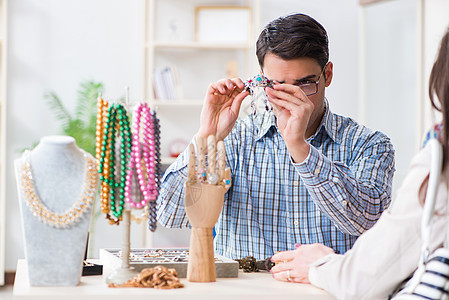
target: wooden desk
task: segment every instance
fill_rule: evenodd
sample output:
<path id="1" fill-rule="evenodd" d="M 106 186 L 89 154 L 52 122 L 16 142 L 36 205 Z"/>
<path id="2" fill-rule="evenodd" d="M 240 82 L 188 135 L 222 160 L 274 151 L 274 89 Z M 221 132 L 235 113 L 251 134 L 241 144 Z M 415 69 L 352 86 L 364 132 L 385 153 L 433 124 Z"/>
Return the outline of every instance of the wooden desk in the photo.
<path id="1" fill-rule="evenodd" d="M 180 280 L 186 287 L 178 289 L 164 290 L 138 288 L 108 288 L 102 276 L 85 276 L 81 278 L 81 283 L 74 287 L 30 287 L 27 272 L 27 265 L 25 260 L 19 260 L 18 262 L 13 294 L 13 299 L 36 299 L 40 300 L 65 299 L 123 300 L 150 300 L 160 299 L 169 300 L 195 300 L 210 299 L 217 300 L 278 299 L 290 300 L 299 299 L 327 300 L 334 298 L 322 290 L 311 285 L 282 282 L 274 280 L 269 272 L 246 273 L 240 272 L 238 278 L 219 278 L 213 283 L 195 283 L 189 282 L 185 279 Z"/>

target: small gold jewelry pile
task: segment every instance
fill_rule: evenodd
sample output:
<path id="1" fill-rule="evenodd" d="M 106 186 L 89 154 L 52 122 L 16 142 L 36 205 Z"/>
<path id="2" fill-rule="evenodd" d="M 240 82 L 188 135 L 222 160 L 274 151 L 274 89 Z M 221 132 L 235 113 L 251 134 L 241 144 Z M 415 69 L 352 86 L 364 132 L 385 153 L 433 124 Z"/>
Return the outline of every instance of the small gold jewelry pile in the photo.
<path id="1" fill-rule="evenodd" d="M 109 284 L 108 287 L 128 287 L 151 288 L 162 289 L 183 288 L 184 286 L 180 281 L 177 274 L 176 270 L 172 268 L 168 269 L 165 267 L 160 265 L 153 268 L 147 268 L 143 269 L 137 276 L 123 284 L 116 285 L 114 284 Z"/>

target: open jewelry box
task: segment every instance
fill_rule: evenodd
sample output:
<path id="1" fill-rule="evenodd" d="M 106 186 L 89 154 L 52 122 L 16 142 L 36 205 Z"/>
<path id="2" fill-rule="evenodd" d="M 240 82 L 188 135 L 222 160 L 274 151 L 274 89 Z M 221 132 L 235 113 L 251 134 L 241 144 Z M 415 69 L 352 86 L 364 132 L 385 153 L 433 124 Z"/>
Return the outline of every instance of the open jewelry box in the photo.
<path id="1" fill-rule="evenodd" d="M 145 268 L 151 268 L 160 265 L 170 268 L 174 268 L 177 272 L 179 278 L 186 278 L 187 272 L 187 267 L 189 250 L 186 248 L 142 249 L 130 249 L 129 266 L 134 268 L 138 272 Z M 115 248 L 113 249 L 100 249 L 100 260 L 103 266 L 103 275 L 107 277 L 113 271 L 121 267 L 121 249 Z M 238 277 L 239 264 L 237 261 L 224 257 L 216 255 L 215 258 L 216 278 L 227 278 Z"/>

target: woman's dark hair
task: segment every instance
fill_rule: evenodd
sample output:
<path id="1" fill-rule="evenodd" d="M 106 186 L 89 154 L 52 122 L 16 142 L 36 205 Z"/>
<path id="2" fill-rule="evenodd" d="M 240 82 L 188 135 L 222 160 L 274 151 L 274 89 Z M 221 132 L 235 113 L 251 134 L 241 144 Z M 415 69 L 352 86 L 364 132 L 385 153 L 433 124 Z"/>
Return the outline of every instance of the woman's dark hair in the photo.
<path id="1" fill-rule="evenodd" d="M 443 119 L 443 126 L 441 140 L 443 147 L 443 164 L 445 169 L 448 165 L 448 155 L 449 147 L 448 149 L 449 137 L 449 29 L 448 29 L 442 39 L 439 52 L 436 60 L 432 68 L 429 80 L 429 95 L 433 107 L 442 113 Z M 437 99 L 435 99 L 435 94 Z"/>
<path id="2" fill-rule="evenodd" d="M 309 16 L 302 14 L 292 14 L 274 20 L 267 25 L 260 34 L 256 44 L 256 53 L 260 67 L 263 68 L 264 59 L 267 53 L 272 53 L 285 60 L 289 60 L 304 57 L 308 57 L 316 60 L 323 69 L 329 59 L 328 38 L 327 33 L 323 26 L 314 19 Z"/>

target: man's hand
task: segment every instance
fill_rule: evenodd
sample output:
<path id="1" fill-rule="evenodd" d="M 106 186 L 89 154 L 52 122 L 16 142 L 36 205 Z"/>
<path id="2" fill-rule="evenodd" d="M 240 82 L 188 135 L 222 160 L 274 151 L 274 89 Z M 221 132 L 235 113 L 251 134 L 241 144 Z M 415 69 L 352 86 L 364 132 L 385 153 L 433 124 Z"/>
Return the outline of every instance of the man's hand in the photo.
<path id="1" fill-rule="evenodd" d="M 309 152 L 309 146 L 306 140 L 307 136 L 306 135 L 312 113 L 314 109 L 314 105 L 298 86 L 287 84 L 276 84 L 271 88 L 266 88 L 269 102 L 272 104 L 274 113 L 277 119 L 277 126 L 285 142 L 291 156 L 295 162 L 302 162 L 307 156 Z"/>
<path id="2" fill-rule="evenodd" d="M 205 98 L 200 119 L 200 128 L 197 134 L 198 137 L 206 138 L 210 135 L 215 135 L 218 141 L 223 140 L 231 131 L 238 117 L 241 104 L 244 98 L 249 95 L 242 80 L 238 78 L 232 79 L 223 79 L 215 83 L 209 85 Z"/>

